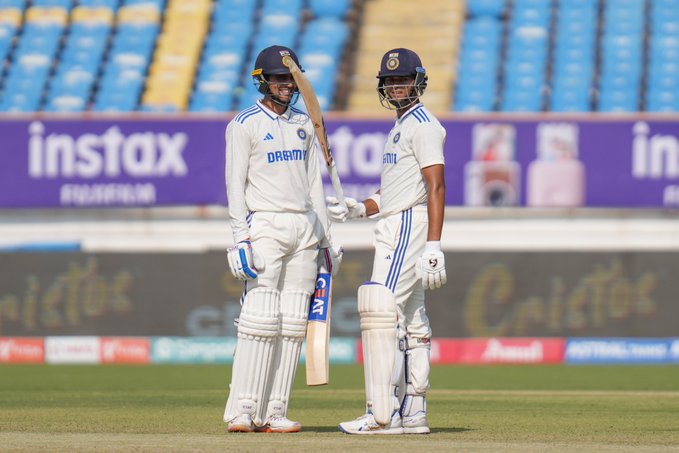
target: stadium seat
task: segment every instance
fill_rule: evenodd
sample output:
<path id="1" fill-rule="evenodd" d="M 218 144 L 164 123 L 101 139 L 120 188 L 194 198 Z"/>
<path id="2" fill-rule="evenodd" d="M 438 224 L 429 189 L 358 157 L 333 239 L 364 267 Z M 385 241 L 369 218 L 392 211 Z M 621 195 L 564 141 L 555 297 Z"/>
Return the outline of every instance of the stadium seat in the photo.
<path id="1" fill-rule="evenodd" d="M 500 20 L 496 17 L 487 15 L 482 16 L 477 12 L 478 17 L 474 16 L 468 18 L 465 24 L 461 43 L 462 47 L 459 64 L 459 74 L 454 106 L 454 111 L 465 112 L 493 111 L 496 101 L 497 80 L 500 57 L 502 28 Z"/>
<path id="2" fill-rule="evenodd" d="M 57 52 L 58 44 L 67 24 L 68 10 L 60 7 L 48 8 L 33 6 L 26 10 L 26 21 L 21 39 L 13 55 L 13 63 L 10 67 L 4 83 L 2 100 L 0 106 L 1 111 L 24 111 L 28 112 L 40 110 L 45 92 L 50 70 Z"/>
<path id="3" fill-rule="evenodd" d="M 545 83 L 549 45 L 550 13 L 551 15 L 550 2 L 530 0 L 516 0 L 512 6 L 512 14 L 509 29 L 506 60 L 503 68 L 504 72 L 504 84 L 500 106 L 501 110 L 513 112 L 520 111 L 541 111 L 543 104 L 542 96 Z"/>
<path id="4" fill-rule="evenodd" d="M 629 112 L 638 111 L 640 106 L 640 86 L 643 70 L 643 45 L 645 30 L 645 7 L 644 2 L 619 0 L 614 2 L 605 2 L 603 16 L 603 32 L 600 48 L 602 61 L 599 88 L 600 93 L 598 110 L 605 112 Z"/>
<path id="5" fill-rule="evenodd" d="M 118 24 L 116 32 L 113 37 L 111 48 L 103 68 L 103 73 L 94 102 L 93 111 L 133 111 L 137 109 L 140 93 L 145 83 L 145 79 L 151 59 L 160 25 L 160 13 L 158 3 L 150 4 L 126 4 L 119 8 L 117 15 Z"/>
<path id="6" fill-rule="evenodd" d="M 469 0 L 467 3 L 467 12 L 472 17 L 494 17 L 499 19 L 504 13 L 506 4 L 506 0 Z"/>
<path id="7" fill-rule="evenodd" d="M 20 29 L 22 22 L 22 15 L 21 10 L 15 7 L 9 7 L 4 9 L 0 9 L 0 60 L 6 61 L 12 47 L 13 47 L 15 37 Z M 0 75 L 2 75 L 3 70 L 0 70 Z"/>
<path id="8" fill-rule="evenodd" d="M 351 9 L 351 0 L 309 0 L 309 6 L 313 14 L 317 18 L 328 18 L 341 19 L 345 18 L 348 13 Z"/>

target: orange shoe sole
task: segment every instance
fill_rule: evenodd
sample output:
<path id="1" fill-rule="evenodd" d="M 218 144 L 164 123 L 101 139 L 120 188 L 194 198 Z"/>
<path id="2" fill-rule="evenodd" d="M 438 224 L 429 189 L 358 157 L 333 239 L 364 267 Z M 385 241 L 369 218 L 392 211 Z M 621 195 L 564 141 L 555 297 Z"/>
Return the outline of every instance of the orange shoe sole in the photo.
<path id="1" fill-rule="evenodd" d="M 246 426 L 234 426 L 228 428 L 228 432 L 243 433 L 249 433 L 255 431 L 251 428 Z"/>

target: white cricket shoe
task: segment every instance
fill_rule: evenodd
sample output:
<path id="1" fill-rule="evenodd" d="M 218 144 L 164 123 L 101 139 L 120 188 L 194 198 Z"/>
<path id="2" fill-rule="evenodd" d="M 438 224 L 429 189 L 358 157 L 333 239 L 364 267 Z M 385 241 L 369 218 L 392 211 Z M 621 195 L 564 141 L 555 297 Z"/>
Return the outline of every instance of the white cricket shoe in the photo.
<path id="1" fill-rule="evenodd" d="M 251 416 L 248 414 L 240 414 L 228 422 L 228 432 L 244 432 L 246 433 L 253 432 L 255 429 Z"/>
<path id="2" fill-rule="evenodd" d="M 257 432 L 276 433 L 293 433 L 302 431 L 302 426 L 299 422 L 291 420 L 284 416 L 277 416 L 273 415 L 275 416 L 270 416 L 266 424 L 256 427 L 255 430 Z"/>
<path id="3" fill-rule="evenodd" d="M 406 394 L 401 407 L 402 426 L 405 434 L 426 434 L 430 433 L 427 418 L 427 407 L 425 395 Z"/>
<path id="4" fill-rule="evenodd" d="M 400 415 L 398 411 L 394 411 L 389 426 L 383 427 L 376 422 L 372 413 L 367 413 L 352 421 L 339 423 L 339 430 L 347 434 L 372 435 L 382 435 L 403 434 L 403 430 Z"/>
<path id="5" fill-rule="evenodd" d="M 425 412 L 420 412 L 416 414 L 411 416 L 402 416 L 402 422 L 403 430 L 404 434 L 430 434 L 430 429 L 428 425 L 427 417 Z"/>

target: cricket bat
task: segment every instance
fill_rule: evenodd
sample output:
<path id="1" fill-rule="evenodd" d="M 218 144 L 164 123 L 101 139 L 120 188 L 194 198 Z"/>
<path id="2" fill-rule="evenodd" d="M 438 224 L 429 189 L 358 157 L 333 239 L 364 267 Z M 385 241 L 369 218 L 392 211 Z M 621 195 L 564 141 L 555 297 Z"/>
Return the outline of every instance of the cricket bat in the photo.
<path id="1" fill-rule="evenodd" d="M 327 385 L 329 381 L 329 346 L 331 315 L 332 287 L 332 277 L 331 272 L 318 272 L 315 292 L 311 301 L 307 326 L 306 375 L 307 385 L 312 386 Z M 291 57 L 286 55 L 282 62 L 288 67 L 303 98 L 307 108 L 307 112 L 314 126 L 317 138 L 321 147 L 327 167 L 337 199 L 342 206 L 346 207 L 343 191 L 334 160 L 331 153 L 324 121 L 319 103 L 315 92 L 311 84 Z"/>
<path id="2" fill-rule="evenodd" d="M 329 347 L 332 291 L 332 275 L 328 272 L 317 273 L 316 288 L 310 304 L 306 339 L 307 343 L 306 354 L 306 381 L 308 386 L 314 386 L 325 385 L 329 383 Z"/>
<path id="3" fill-rule="evenodd" d="M 334 160 L 332 156 L 324 121 L 318 99 L 312 85 L 294 61 L 289 55 L 283 58 L 283 63 L 288 67 L 303 98 L 307 108 L 307 112 L 314 126 L 318 140 L 323 152 L 327 167 L 337 198 L 341 206 L 346 207 L 344 198 L 344 194 Z"/>

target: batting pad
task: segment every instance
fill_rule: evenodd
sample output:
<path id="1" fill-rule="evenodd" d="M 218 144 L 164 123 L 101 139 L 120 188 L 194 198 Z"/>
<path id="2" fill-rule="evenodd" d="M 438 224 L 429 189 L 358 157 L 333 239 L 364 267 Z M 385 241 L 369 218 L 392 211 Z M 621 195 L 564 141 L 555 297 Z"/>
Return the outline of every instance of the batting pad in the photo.
<path id="1" fill-rule="evenodd" d="M 276 340 L 276 356 L 274 360 L 273 379 L 265 421 L 270 415 L 287 416 L 288 403 L 298 364 L 302 345 L 306 332 L 306 327 L 309 305 L 312 292 L 299 290 L 281 292 L 281 334 Z"/>
<path id="2" fill-rule="evenodd" d="M 395 297 L 385 286 L 374 283 L 369 283 L 360 286 L 358 292 L 358 306 L 362 335 L 366 392 L 366 399 L 376 421 L 383 426 L 390 423 L 393 410 L 393 401 L 394 387 L 392 383 L 398 343 L 397 334 L 397 317 Z"/>
<path id="3" fill-rule="evenodd" d="M 406 378 L 407 388 L 406 392 L 411 395 L 425 395 L 429 386 L 430 362 L 430 353 L 431 345 L 429 339 L 425 339 L 426 341 L 422 339 L 407 337 L 407 348 L 406 352 L 407 368 L 407 374 Z"/>
<path id="4" fill-rule="evenodd" d="M 232 372 L 232 380 L 231 389 L 225 411 L 224 420 L 228 421 L 236 417 L 242 410 L 244 399 L 255 403 L 251 414 L 256 425 L 262 425 L 262 419 L 260 415 L 263 411 L 261 406 L 265 404 L 265 392 L 270 384 L 268 379 L 272 365 L 275 340 L 280 330 L 280 298 L 279 291 L 275 289 L 257 287 L 247 294 L 244 300 L 238 323 L 238 337 Z"/>

